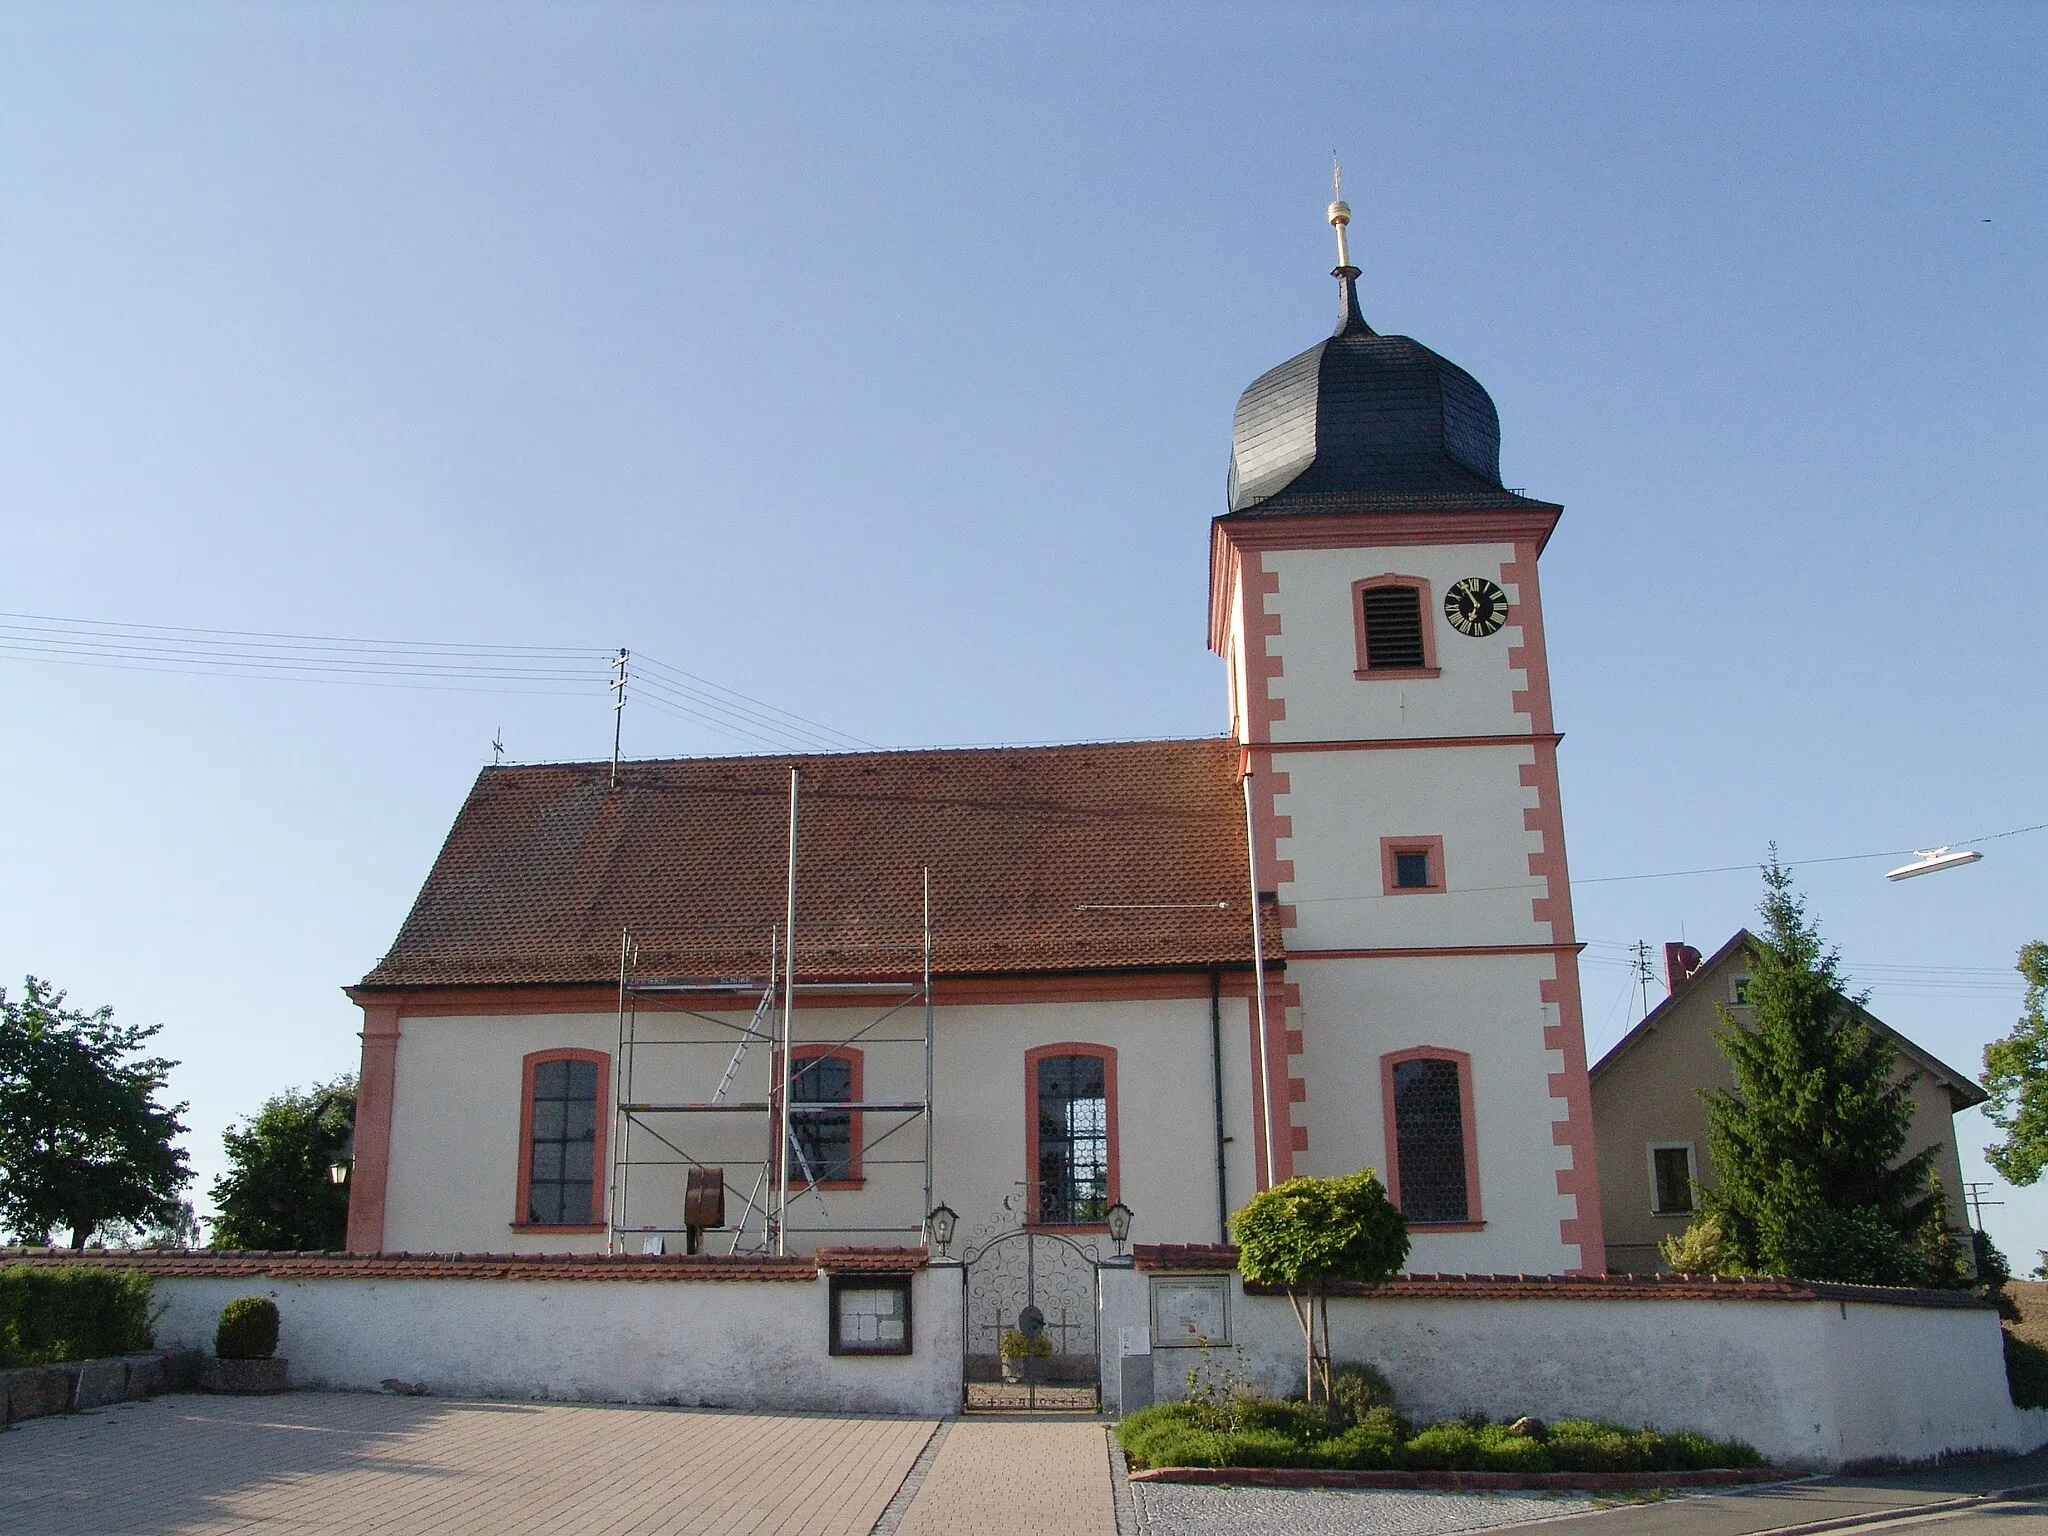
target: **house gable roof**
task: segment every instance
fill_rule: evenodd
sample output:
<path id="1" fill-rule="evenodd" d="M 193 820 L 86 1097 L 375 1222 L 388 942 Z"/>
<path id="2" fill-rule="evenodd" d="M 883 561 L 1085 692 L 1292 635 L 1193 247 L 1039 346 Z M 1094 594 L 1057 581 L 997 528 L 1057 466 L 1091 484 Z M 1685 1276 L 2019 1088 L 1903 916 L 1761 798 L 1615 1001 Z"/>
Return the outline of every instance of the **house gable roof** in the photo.
<path id="1" fill-rule="evenodd" d="M 1763 945 L 1747 928 L 1740 929 L 1638 1023 L 1590 1069 L 1589 1079 L 1596 1081 L 1640 1041 L 1656 1031 L 1697 988 L 1728 973 L 1732 961 L 1754 955 Z M 1861 1006 L 1843 996 L 1842 1000 L 1860 1022 L 1888 1040 L 1913 1067 L 1947 1090 L 1955 1113 L 1984 1102 L 1989 1095 L 1972 1079 L 1950 1067 Z"/>
<path id="2" fill-rule="evenodd" d="M 1249 966 L 1252 960 L 1238 747 L 1223 738 L 1045 747 L 626 762 L 613 790 L 609 763 L 491 767 L 481 771 L 395 943 L 356 989 L 618 982 L 622 930 L 638 945 L 637 977 L 704 980 L 766 977 L 771 933 L 784 922 L 790 767 L 800 769 L 797 938 L 800 975 L 813 980 L 917 976 L 921 967 L 921 870 L 931 869 L 935 974 L 962 977 Z M 1268 933 L 1269 958 L 1284 954 L 1277 931 Z"/>

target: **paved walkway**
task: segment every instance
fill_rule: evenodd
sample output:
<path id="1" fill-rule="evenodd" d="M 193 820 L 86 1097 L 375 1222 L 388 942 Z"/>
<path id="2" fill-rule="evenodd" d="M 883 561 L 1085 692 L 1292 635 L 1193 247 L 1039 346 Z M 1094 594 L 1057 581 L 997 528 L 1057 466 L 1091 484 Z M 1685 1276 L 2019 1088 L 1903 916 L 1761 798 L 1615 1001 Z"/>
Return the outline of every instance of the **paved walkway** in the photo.
<path id="1" fill-rule="evenodd" d="M 272 1398 L 169 1397 L 90 1413 L 28 1422 L 0 1436 L 0 1530 L 69 1535 L 275 1531 L 301 1536 L 459 1532 L 642 1533 L 700 1536 L 867 1536 L 933 1433 L 931 1421 L 769 1415 L 555 1404 L 469 1403 L 345 1394 L 298 1393 Z"/>
<path id="2" fill-rule="evenodd" d="M 897 1536 L 952 1536 L 956 1533 L 1015 1533 L 1019 1536 L 1117 1536 L 1105 1427 L 1100 1418 L 973 1418 L 948 1422 L 936 1456 L 897 1531 Z"/>

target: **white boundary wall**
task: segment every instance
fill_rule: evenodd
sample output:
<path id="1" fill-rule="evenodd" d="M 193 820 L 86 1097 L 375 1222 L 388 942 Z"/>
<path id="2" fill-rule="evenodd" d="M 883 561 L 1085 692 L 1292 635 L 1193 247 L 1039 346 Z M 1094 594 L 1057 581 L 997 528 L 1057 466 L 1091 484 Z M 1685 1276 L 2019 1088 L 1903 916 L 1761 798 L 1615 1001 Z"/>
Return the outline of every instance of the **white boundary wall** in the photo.
<path id="1" fill-rule="evenodd" d="M 1390 1297 L 1333 1299 L 1329 1311 L 1335 1361 L 1370 1361 L 1388 1374 L 1403 1412 L 1420 1421 L 1477 1409 L 1493 1417 L 1594 1418 L 1744 1440 L 1778 1464 L 1832 1467 L 1874 1459 L 1916 1460 L 1967 1450 L 2031 1451 L 2048 1442 L 2048 1411 L 2016 1409 L 2007 1394 L 1999 1319 L 1992 1310 L 1825 1300 L 1547 1299 L 1431 1299 Z M 1230 1343 L 1209 1349 L 1154 1347 L 1150 1357 L 1154 1401 L 1180 1398 L 1190 1366 L 1237 1375 L 1278 1395 L 1300 1393 L 1303 1371 L 1302 1336 L 1285 1297 L 1245 1295 L 1239 1276 L 1226 1280 Z M 1150 1327 L 1150 1282 L 1185 1282 L 1187 1275 L 1106 1268 L 1100 1272 L 1105 1405 L 1120 1411 L 1123 1330 Z"/>
<path id="2" fill-rule="evenodd" d="M 937 1266 L 917 1271 L 912 1281 L 912 1353 L 906 1356 L 832 1356 L 828 1351 L 828 1280 L 776 1281 L 154 1277 L 158 1345 L 211 1349 L 220 1310 L 238 1296 L 268 1295 L 281 1309 L 280 1346 L 295 1387 L 375 1391 L 386 1378 L 426 1386 L 434 1395 L 658 1403 L 770 1410 L 847 1411 L 932 1417 L 959 1412 L 962 1396 L 960 1270 Z"/>

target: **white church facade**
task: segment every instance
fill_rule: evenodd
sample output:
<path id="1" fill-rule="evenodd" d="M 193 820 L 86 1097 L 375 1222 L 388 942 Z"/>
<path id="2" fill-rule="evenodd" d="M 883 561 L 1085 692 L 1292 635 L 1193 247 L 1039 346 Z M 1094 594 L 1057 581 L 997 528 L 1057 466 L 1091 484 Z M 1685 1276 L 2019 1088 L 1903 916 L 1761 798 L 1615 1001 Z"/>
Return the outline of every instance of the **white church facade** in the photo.
<path id="1" fill-rule="evenodd" d="M 1211 521 L 1210 645 L 1227 661 L 1229 733 L 1207 741 L 623 762 L 483 769 L 392 949 L 350 993 L 365 1015 L 349 1238 L 354 1252 L 637 1252 L 699 1240 L 712 1253 L 922 1242 L 933 1206 L 958 1213 L 961 1241 L 1016 1224 L 1093 1238 L 1120 1204 L 1145 1243 L 1221 1242 L 1229 1211 L 1278 1178 L 1377 1168 L 1411 1222 L 1413 1271 L 1599 1273 L 1604 1249 L 1537 560 L 1561 510 L 1501 485 L 1495 407 L 1477 381 L 1417 342 L 1370 329 L 1341 253 L 1338 331 L 1248 387 L 1237 409 L 1227 512 Z M 691 1169 L 718 1169 L 720 1223 L 688 1203 Z"/>

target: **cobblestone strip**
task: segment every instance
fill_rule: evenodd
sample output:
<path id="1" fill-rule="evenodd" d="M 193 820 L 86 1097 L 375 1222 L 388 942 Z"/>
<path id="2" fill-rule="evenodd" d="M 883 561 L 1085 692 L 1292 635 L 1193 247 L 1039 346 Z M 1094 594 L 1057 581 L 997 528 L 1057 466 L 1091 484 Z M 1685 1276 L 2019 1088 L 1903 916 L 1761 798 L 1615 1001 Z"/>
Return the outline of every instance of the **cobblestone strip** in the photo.
<path id="1" fill-rule="evenodd" d="M 1137 1505 L 1131 1490 L 1128 1459 L 1115 1435 L 1114 1426 L 1106 1426 L 1107 1449 L 1111 1471 L 1114 1508 L 1118 1536 L 1143 1536 Z"/>
<path id="2" fill-rule="evenodd" d="M 895 1536 L 909 1507 L 916 1497 L 951 1427 L 951 1421 L 942 1421 L 934 1429 L 910 1470 L 875 1523 L 871 1536 Z"/>

